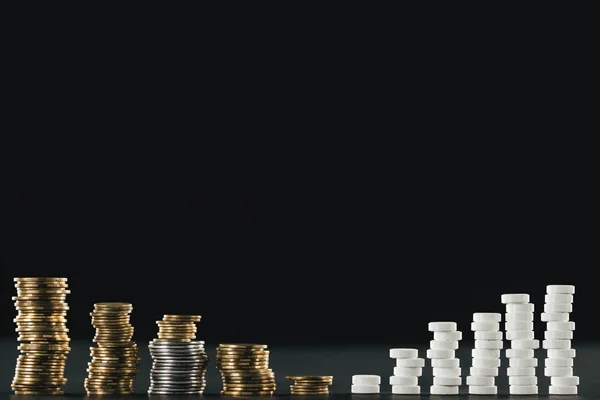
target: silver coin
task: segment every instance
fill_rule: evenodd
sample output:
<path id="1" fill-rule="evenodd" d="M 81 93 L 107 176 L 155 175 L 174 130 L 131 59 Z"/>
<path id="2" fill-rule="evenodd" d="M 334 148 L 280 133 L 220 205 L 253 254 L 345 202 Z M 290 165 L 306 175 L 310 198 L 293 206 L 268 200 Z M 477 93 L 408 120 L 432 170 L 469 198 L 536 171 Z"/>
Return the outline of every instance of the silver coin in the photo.
<path id="1" fill-rule="evenodd" d="M 203 394 L 203 390 L 197 391 L 187 391 L 189 390 L 183 391 L 179 391 L 159 390 L 148 390 L 148 394 L 151 395 L 168 395 L 175 394 L 188 395 L 192 395 Z"/>

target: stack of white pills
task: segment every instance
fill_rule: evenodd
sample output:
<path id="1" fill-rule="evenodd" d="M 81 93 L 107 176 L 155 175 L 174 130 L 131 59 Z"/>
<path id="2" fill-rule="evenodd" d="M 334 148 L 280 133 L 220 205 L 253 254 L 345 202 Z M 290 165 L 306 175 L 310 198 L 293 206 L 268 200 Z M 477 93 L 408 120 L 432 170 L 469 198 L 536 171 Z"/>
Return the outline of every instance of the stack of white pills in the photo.
<path id="1" fill-rule="evenodd" d="M 509 393 L 515 395 L 534 395 L 538 394 L 538 384 L 536 375 L 537 359 L 534 354 L 534 350 L 539 348 L 539 340 L 534 338 L 534 304 L 530 302 L 530 298 L 529 294 L 501 294 L 501 302 L 506 305 L 505 324 L 506 338 L 510 343 L 510 348 L 506 350 L 506 356 L 509 360 L 509 365 L 507 369 L 507 375 L 509 378 Z"/>
<path id="2" fill-rule="evenodd" d="M 462 338 L 462 333 L 457 330 L 457 322 L 430 322 L 427 329 L 434 334 L 434 338 L 430 343 L 430 349 L 427 350 L 427 358 L 431 359 L 431 363 L 433 375 L 433 384 L 430 388 L 430 395 L 458 395 L 461 382 L 461 371 L 459 359 L 455 357 L 455 353 L 459 346 L 459 343 Z"/>
<path id="3" fill-rule="evenodd" d="M 422 371 L 425 364 L 424 358 L 418 358 L 418 349 L 408 348 L 395 348 L 390 350 L 390 358 L 396 359 L 396 365 L 394 368 L 394 374 L 390 378 L 390 384 L 392 388 L 392 394 L 420 394 L 420 387 L 418 383 L 418 378 L 422 376 Z"/>
<path id="4" fill-rule="evenodd" d="M 381 380 L 380 376 L 376 375 L 354 375 L 352 378 L 351 393 L 358 394 L 376 394 L 380 393 L 380 386 Z"/>
<path id="5" fill-rule="evenodd" d="M 470 369 L 470 375 L 467 376 L 466 382 L 469 387 L 469 394 L 480 395 L 497 395 L 497 387 L 495 383 L 495 377 L 497 377 L 501 361 L 500 356 L 500 352 L 503 347 L 503 336 L 500 330 L 501 313 L 474 313 L 471 329 L 474 333 L 474 348 L 472 351 L 472 365 Z"/>
<path id="6" fill-rule="evenodd" d="M 548 285 L 545 300 L 544 311 L 541 315 L 541 320 L 546 322 L 545 337 L 541 345 L 547 352 L 544 371 L 545 376 L 550 377 L 549 395 L 576 395 L 578 391 L 579 377 L 573 375 L 573 360 L 576 354 L 575 350 L 571 346 L 575 322 L 569 320 L 569 315 L 572 311 L 572 306 L 575 289 L 574 285 Z"/>

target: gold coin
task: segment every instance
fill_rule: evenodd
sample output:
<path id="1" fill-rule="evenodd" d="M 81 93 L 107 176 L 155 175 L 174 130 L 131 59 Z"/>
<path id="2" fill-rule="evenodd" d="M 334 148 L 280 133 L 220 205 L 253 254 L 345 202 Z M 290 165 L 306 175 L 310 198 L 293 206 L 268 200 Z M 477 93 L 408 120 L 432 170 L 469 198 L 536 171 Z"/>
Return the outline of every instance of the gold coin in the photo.
<path id="1" fill-rule="evenodd" d="M 269 369 L 256 369 L 254 370 L 245 370 L 241 371 L 235 370 L 227 370 L 221 371 L 221 375 L 226 376 L 236 377 L 237 376 L 246 376 L 244 377 L 251 376 L 274 376 L 273 370 Z"/>
<path id="2" fill-rule="evenodd" d="M 198 315 L 182 315 L 166 314 L 163 316 L 163 320 L 167 321 L 172 320 L 181 321 L 187 321 L 200 322 L 202 316 Z"/>
<path id="3" fill-rule="evenodd" d="M 223 390 L 220 392 L 222 395 L 241 396 L 253 396 L 251 395 L 262 396 L 273 395 L 275 391 L 229 391 Z"/>
<path id="4" fill-rule="evenodd" d="M 219 348 L 236 349 L 265 349 L 269 346 L 261 344 L 260 344 L 219 344 Z"/>
<path id="5" fill-rule="evenodd" d="M 68 278 L 62 277 L 15 277 L 14 280 L 16 282 L 67 282 Z"/>
<path id="6" fill-rule="evenodd" d="M 293 380 L 297 380 L 322 381 L 329 381 L 333 380 L 333 376 L 286 376 L 286 379 Z"/>

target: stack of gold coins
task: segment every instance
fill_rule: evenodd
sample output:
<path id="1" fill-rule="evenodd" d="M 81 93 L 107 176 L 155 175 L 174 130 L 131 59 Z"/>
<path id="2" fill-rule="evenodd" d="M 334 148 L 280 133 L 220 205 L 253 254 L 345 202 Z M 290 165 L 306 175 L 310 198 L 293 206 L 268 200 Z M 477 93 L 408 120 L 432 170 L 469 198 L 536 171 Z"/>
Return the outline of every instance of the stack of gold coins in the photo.
<path id="1" fill-rule="evenodd" d="M 170 315 L 168 314 L 163 316 L 163 320 L 157 322 L 158 327 L 159 325 L 158 339 L 154 339 L 155 342 L 190 342 L 195 339 L 197 330 L 196 323 L 200 322 L 202 316 L 196 315 Z"/>
<path id="2" fill-rule="evenodd" d="M 62 386 L 66 384 L 67 380 L 64 376 L 64 371 L 67 355 L 70 351 L 68 331 L 66 324 L 66 315 L 69 308 L 66 302 L 66 295 L 69 294 L 67 278 L 33 277 L 31 278 L 14 278 L 18 296 L 13 297 L 18 314 L 14 321 L 17 327 L 20 354 L 18 358 L 12 388 L 16 394 L 31 395 L 44 395 L 63 394 Z"/>
<path id="3" fill-rule="evenodd" d="M 290 386 L 291 394 L 296 395 L 324 395 L 329 394 L 329 386 L 332 385 L 333 380 L 333 376 L 287 376 L 286 378 L 295 382 Z"/>
<path id="4" fill-rule="evenodd" d="M 133 308 L 130 303 L 97 303 L 92 314 L 92 324 L 96 329 L 96 334 L 93 341 L 98 345 L 94 347 L 90 347 L 92 360 L 88 365 L 88 376 L 85 381 L 85 388 L 88 395 L 130 394 L 134 393 L 133 384 L 139 370 L 140 359 L 137 344 L 132 341 L 134 329 L 130 323 L 130 314 Z"/>
<path id="5" fill-rule="evenodd" d="M 269 352 L 266 345 L 258 344 L 221 344 L 217 347 L 216 366 L 221 374 L 223 385 L 222 395 L 272 395 L 276 389 L 275 378 L 274 372 L 269 367 Z"/>

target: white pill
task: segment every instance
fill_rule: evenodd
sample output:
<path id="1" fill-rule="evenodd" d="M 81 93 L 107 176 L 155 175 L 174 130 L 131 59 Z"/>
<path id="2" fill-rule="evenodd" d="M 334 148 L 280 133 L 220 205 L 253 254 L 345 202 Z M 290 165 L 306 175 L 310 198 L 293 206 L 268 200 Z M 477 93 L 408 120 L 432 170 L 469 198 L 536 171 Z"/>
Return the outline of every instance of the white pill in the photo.
<path id="1" fill-rule="evenodd" d="M 534 312 L 535 308 L 534 303 L 530 303 L 520 304 L 512 303 L 514 304 L 506 304 L 506 311 L 507 313 L 520 312 Z"/>
<path id="2" fill-rule="evenodd" d="M 430 343 L 430 349 L 439 350 L 454 350 L 458 349 L 459 345 L 459 341 L 445 341 L 431 340 Z"/>
<path id="3" fill-rule="evenodd" d="M 460 377 L 461 375 L 461 368 L 449 368 L 433 367 L 432 370 L 432 374 L 433 376 L 446 377 Z"/>
<path id="4" fill-rule="evenodd" d="M 472 349 L 471 353 L 473 358 L 488 358 L 492 359 L 499 358 L 501 357 L 501 353 L 500 350 L 486 349 Z"/>
<path id="5" fill-rule="evenodd" d="M 396 359 L 396 366 L 399 367 L 417 367 L 421 368 L 425 366 L 425 360 L 422 358 L 406 358 L 402 359 L 398 358 L 400 359 Z"/>
<path id="6" fill-rule="evenodd" d="M 532 312 L 515 312 L 511 313 L 506 313 L 505 316 L 505 321 L 508 322 L 518 321 L 529 322 L 534 321 L 534 313 Z"/>
<path id="7" fill-rule="evenodd" d="M 546 303 L 544 306 L 544 312 L 558 312 L 571 313 L 573 309 L 573 305 L 570 303 Z"/>
<path id="8" fill-rule="evenodd" d="M 426 357 L 430 359 L 442 359 L 455 358 L 455 350 L 438 350 L 428 349 L 426 353 Z"/>
<path id="9" fill-rule="evenodd" d="M 530 386 L 537 385 L 537 377 L 535 376 L 510 376 L 509 379 L 509 385 L 524 386 Z"/>
<path id="10" fill-rule="evenodd" d="M 501 359 L 483 359 L 473 358 L 472 361 L 472 366 L 478 368 L 499 368 L 501 365 Z"/>
<path id="11" fill-rule="evenodd" d="M 569 313 L 559 312 L 550 313 L 548 312 L 543 312 L 545 313 L 541 313 L 541 321 L 545 322 L 554 321 L 559 321 L 563 322 L 565 321 L 569 321 Z"/>
<path id="12" fill-rule="evenodd" d="M 501 297 L 501 303 L 505 304 L 512 303 L 529 303 L 530 301 L 530 295 L 528 294 L 502 294 Z"/>
<path id="13" fill-rule="evenodd" d="M 505 330 L 509 331 L 514 330 L 533 330 L 534 326 L 533 322 L 531 321 L 508 321 L 506 322 L 505 323 Z"/>
<path id="14" fill-rule="evenodd" d="M 550 321 L 552 322 L 547 322 L 546 326 L 546 330 L 551 331 L 574 331 L 575 329 L 575 322 L 573 321 L 562 322 L 560 321 Z"/>
<path id="15" fill-rule="evenodd" d="M 544 376 L 549 377 L 568 377 L 573 376 L 573 367 L 545 367 L 544 370 Z"/>
<path id="16" fill-rule="evenodd" d="M 418 377 L 422 376 L 422 367 L 394 367 L 393 373 L 395 376 L 408 377 Z"/>
<path id="17" fill-rule="evenodd" d="M 532 349 L 507 349 L 505 352 L 505 356 L 508 358 L 534 358 L 534 350 Z"/>
<path id="18" fill-rule="evenodd" d="M 466 385 L 481 386 L 490 386 L 495 385 L 495 377 L 493 376 L 472 376 L 470 375 L 466 377 Z"/>
<path id="19" fill-rule="evenodd" d="M 535 368 L 533 367 L 507 367 L 507 376 L 535 376 Z"/>
<path id="20" fill-rule="evenodd" d="M 489 349 L 498 350 L 503 348 L 503 341 L 501 340 L 475 340 L 474 345 L 475 349 Z"/>
<path id="21" fill-rule="evenodd" d="M 352 385 L 351 386 L 351 393 L 360 394 L 375 394 L 380 393 L 380 385 L 370 385 L 358 384 L 354 384 Z"/>
<path id="22" fill-rule="evenodd" d="M 474 339 L 477 340 L 502 340 L 503 338 L 503 332 L 499 331 L 475 331 L 474 334 Z"/>
<path id="23" fill-rule="evenodd" d="M 544 334 L 544 338 L 548 340 L 553 340 L 557 339 L 562 340 L 572 340 L 573 338 L 573 331 L 545 331 Z"/>
<path id="24" fill-rule="evenodd" d="M 473 321 L 476 322 L 500 322 L 501 320 L 501 314 L 499 313 L 483 313 L 479 312 L 473 314 Z"/>
<path id="25" fill-rule="evenodd" d="M 538 394 L 538 386 L 536 385 L 513 385 L 509 386 L 509 394 L 514 395 L 533 395 Z"/>
<path id="26" fill-rule="evenodd" d="M 498 368 L 484 368 L 470 367 L 469 374 L 472 376 L 489 376 L 493 377 L 498 376 Z"/>
<path id="27" fill-rule="evenodd" d="M 443 332 L 437 331 L 433 333 L 433 338 L 434 340 L 447 341 L 458 341 L 462 340 L 462 332 L 460 331 L 449 331 Z"/>
<path id="28" fill-rule="evenodd" d="M 412 394 L 420 394 L 420 386 L 416 385 L 412 386 L 394 385 L 392 385 L 392 394 L 403 394 L 407 395 Z"/>
<path id="29" fill-rule="evenodd" d="M 573 358 L 545 358 L 544 361 L 544 366 L 547 367 L 573 367 L 574 361 L 573 363 Z"/>
<path id="30" fill-rule="evenodd" d="M 510 358 L 509 361 L 509 366 L 514 367 L 522 368 L 525 367 L 537 367 L 538 365 L 538 359 L 536 358 Z"/>
<path id="31" fill-rule="evenodd" d="M 500 329 L 500 324 L 497 322 L 472 322 L 471 325 L 471 330 L 474 331 L 499 331 Z"/>
<path id="32" fill-rule="evenodd" d="M 390 358 L 417 358 L 418 356 L 418 349 L 410 348 L 392 348 L 394 349 L 390 349 Z"/>
<path id="33" fill-rule="evenodd" d="M 497 393 L 497 386 L 469 386 L 468 390 L 469 394 L 478 395 L 496 395 Z"/>
<path id="34" fill-rule="evenodd" d="M 418 377 L 412 377 L 394 376 L 390 376 L 389 381 L 390 385 L 411 386 L 419 385 L 418 384 Z"/>
<path id="35" fill-rule="evenodd" d="M 545 349 L 567 349 L 571 348 L 571 340 L 551 339 L 552 340 L 547 339 L 542 341 L 542 347 Z"/>
<path id="36" fill-rule="evenodd" d="M 547 357 L 549 358 L 558 359 L 571 358 L 575 358 L 576 356 L 576 350 L 574 349 L 548 349 L 547 352 Z"/>
<path id="37" fill-rule="evenodd" d="M 511 341 L 511 348 L 516 349 L 539 349 L 540 345 L 539 340 L 535 339 L 531 339 L 533 340 L 515 340 Z"/>
<path id="38" fill-rule="evenodd" d="M 430 394 L 433 395 L 458 395 L 459 393 L 459 387 L 457 386 L 443 386 L 433 385 L 431 386 L 430 387 Z"/>
<path id="39" fill-rule="evenodd" d="M 456 368 L 460 367 L 460 359 L 456 358 L 452 358 L 450 359 L 432 359 L 431 362 L 431 367 L 452 368 Z"/>
<path id="40" fill-rule="evenodd" d="M 381 384 L 381 377 L 378 375 L 354 375 L 352 378 L 352 382 L 353 384 L 362 385 L 377 385 Z"/>
<path id="41" fill-rule="evenodd" d="M 578 387 L 576 386 L 558 386 L 550 385 L 549 388 L 549 394 L 552 395 L 576 395 L 578 392 Z"/>
<path id="42" fill-rule="evenodd" d="M 572 294 L 546 294 L 545 297 L 545 303 L 557 303 L 561 304 L 568 303 L 573 303 L 574 297 Z"/>
<path id="43" fill-rule="evenodd" d="M 459 386 L 463 383 L 461 377 L 444 377 L 434 376 L 433 379 L 433 385 L 440 386 Z"/>
<path id="44" fill-rule="evenodd" d="M 428 330 L 432 332 L 441 331 L 447 332 L 448 331 L 456 331 L 457 329 L 457 323 L 455 322 L 429 322 L 428 326 Z"/>
<path id="45" fill-rule="evenodd" d="M 551 294 L 574 294 L 575 292 L 575 286 L 573 285 L 547 285 L 546 293 Z"/>
<path id="46" fill-rule="evenodd" d="M 534 338 L 534 331 L 530 330 L 515 330 L 511 331 L 507 331 L 506 334 L 506 339 L 510 341 L 515 340 L 533 340 Z"/>
<path id="47" fill-rule="evenodd" d="M 579 377 L 577 376 L 573 376 L 563 377 L 555 376 L 550 378 L 550 384 L 556 386 L 575 386 L 579 385 Z"/>

